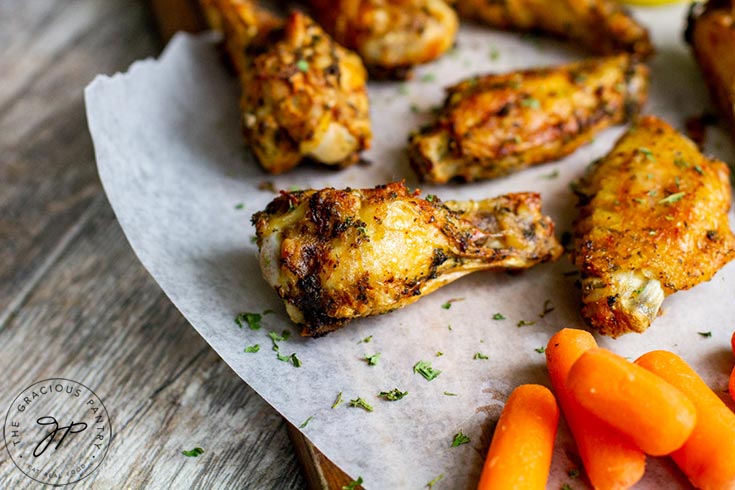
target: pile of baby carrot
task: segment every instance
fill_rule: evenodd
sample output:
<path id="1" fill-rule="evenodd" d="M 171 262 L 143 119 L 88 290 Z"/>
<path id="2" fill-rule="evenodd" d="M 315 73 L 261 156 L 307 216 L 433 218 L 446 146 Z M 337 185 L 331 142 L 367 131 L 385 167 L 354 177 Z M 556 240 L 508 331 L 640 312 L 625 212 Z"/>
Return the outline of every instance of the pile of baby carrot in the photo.
<path id="1" fill-rule="evenodd" d="M 673 353 L 661 350 L 649 352 L 632 362 L 598 346 L 590 332 L 564 328 L 551 338 L 545 351 L 548 370 L 555 396 L 542 385 L 522 385 L 515 389 L 507 401 L 496 427 L 477 490 L 544 489 L 548 478 L 560 407 L 573 436 L 590 483 L 596 490 L 620 490 L 630 488 L 643 477 L 647 454 L 654 456 L 669 455 L 695 487 L 705 490 L 735 489 L 735 415 L 686 362 Z M 730 394 L 735 398 L 735 368 L 730 379 Z M 735 333 L 731 344 L 735 354 Z"/>

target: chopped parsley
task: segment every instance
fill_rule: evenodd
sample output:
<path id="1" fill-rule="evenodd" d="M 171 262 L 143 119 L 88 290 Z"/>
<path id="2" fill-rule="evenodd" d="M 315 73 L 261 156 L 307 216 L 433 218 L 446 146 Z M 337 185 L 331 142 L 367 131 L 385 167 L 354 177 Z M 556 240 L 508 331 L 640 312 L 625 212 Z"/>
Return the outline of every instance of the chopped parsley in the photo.
<path id="1" fill-rule="evenodd" d="M 536 352 L 540 354 L 545 353 L 546 348 L 542 346 L 543 347 L 536 348 L 534 349 Z"/>
<path id="2" fill-rule="evenodd" d="M 182 454 L 185 456 L 190 457 L 197 457 L 205 452 L 204 451 L 201 447 L 196 447 L 190 450 L 182 450 Z"/>
<path id="3" fill-rule="evenodd" d="M 258 344 L 253 344 L 255 345 L 247 346 L 244 350 L 244 352 L 249 353 L 257 353 L 260 349 L 260 345 Z"/>
<path id="4" fill-rule="evenodd" d="M 426 380 L 431 381 L 437 377 L 441 372 L 440 370 L 437 370 L 431 367 L 431 363 L 426 361 L 420 361 L 415 364 L 413 368 L 413 372 L 422 375 Z"/>
<path id="5" fill-rule="evenodd" d="M 558 169 L 556 169 L 551 172 L 552 173 L 546 174 L 542 174 L 540 177 L 544 179 L 548 179 L 549 180 L 557 178 L 560 174 Z"/>
<path id="6" fill-rule="evenodd" d="M 500 56 L 500 54 L 499 50 L 495 47 L 491 47 L 489 52 L 489 56 L 492 61 L 493 61 L 497 60 Z"/>
<path id="7" fill-rule="evenodd" d="M 674 164 L 678 167 L 684 169 L 688 168 L 690 165 L 685 159 L 681 158 L 675 158 L 674 160 Z"/>
<path id="8" fill-rule="evenodd" d="M 686 193 L 682 191 L 682 192 L 675 193 L 670 195 L 665 198 L 662 199 L 657 203 L 662 204 L 668 204 L 675 203 L 679 201 L 684 197 Z"/>
<path id="9" fill-rule="evenodd" d="M 247 323 L 248 327 L 252 330 L 257 330 L 261 328 L 262 315 L 258 313 L 244 312 L 245 313 L 240 313 L 235 317 L 235 321 L 237 325 L 242 329 L 244 324 L 243 322 Z"/>
<path id="10" fill-rule="evenodd" d="M 444 355 L 444 353 L 440 351 L 437 351 L 435 355 L 437 356 L 435 357 L 439 357 Z"/>
<path id="11" fill-rule="evenodd" d="M 443 394 L 447 396 L 458 396 L 458 394 L 450 392 L 444 391 Z"/>
<path id="12" fill-rule="evenodd" d="M 298 427 L 302 429 L 307 427 L 308 423 L 314 418 L 314 416 L 310 416 Z"/>
<path id="13" fill-rule="evenodd" d="M 477 351 L 473 357 L 473 360 L 485 360 L 489 359 L 489 357 Z"/>
<path id="14" fill-rule="evenodd" d="M 647 159 L 655 162 L 656 160 L 651 150 L 647 148 L 643 147 L 642 146 L 639 150 L 646 158 Z"/>
<path id="15" fill-rule="evenodd" d="M 517 323 L 517 327 L 519 327 L 530 326 L 535 325 L 536 322 L 535 321 L 531 321 L 521 320 Z"/>
<path id="16" fill-rule="evenodd" d="M 350 404 L 351 407 L 357 407 L 362 408 L 368 412 L 372 412 L 373 411 L 373 407 L 366 402 L 365 400 L 360 397 L 358 397 L 358 398 L 350 400 L 349 404 Z"/>
<path id="17" fill-rule="evenodd" d="M 357 342 L 359 343 L 357 344 L 362 343 L 368 343 L 372 340 L 373 336 L 374 335 L 370 335 L 370 336 L 364 338 Z"/>
<path id="18" fill-rule="evenodd" d="M 695 171 L 701 175 L 705 174 L 704 173 L 702 169 L 699 165 L 695 165 L 694 167 Z"/>
<path id="19" fill-rule="evenodd" d="M 547 299 L 544 303 L 542 312 L 539 315 L 540 318 L 543 318 L 548 314 L 554 311 L 555 308 L 552 303 L 551 300 Z"/>
<path id="20" fill-rule="evenodd" d="M 366 354 L 363 359 L 366 361 L 369 366 L 373 366 L 377 364 L 381 354 L 380 355 L 380 352 L 377 353 L 372 355 L 368 355 Z"/>
<path id="21" fill-rule="evenodd" d="M 358 476 L 357 480 L 354 480 L 342 487 L 342 490 L 354 490 L 360 485 L 363 483 L 363 478 L 360 476 Z"/>
<path id="22" fill-rule="evenodd" d="M 384 398 L 389 401 L 396 401 L 401 399 L 409 393 L 406 391 L 401 391 L 397 388 L 392 389 L 394 390 L 388 391 L 381 391 L 377 396 Z"/>
<path id="23" fill-rule="evenodd" d="M 307 61 L 303 59 L 301 59 L 296 62 L 296 66 L 299 71 L 303 72 L 307 72 L 309 69 L 309 65 Z"/>
<path id="24" fill-rule="evenodd" d="M 302 363 L 298 358 L 295 353 L 290 354 L 292 355 L 284 356 L 277 352 L 277 356 L 278 360 L 285 362 L 289 362 L 293 364 L 293 366 L 298 368 L 302 366 Z"/>
<path id="25" fill-rule="evenodd" d="M 422 75 L 420 79 L 420 81 L 424 83 L 428 83 L 432 82 L 436 80 L 436 78 L 435 74 L 431 73 L 427 73 L 423 75 Z"/>
<path id="26" fill-rule="evenodd" d="M 540 103 L 537 99 L 531 97 L 527 98 L 526 98 L 521 101 L 521 106 L 523 107 L 527 107 L 533 109 L 539 109 L 540 107 Z"/>
<path id="27" fill-rule="evenodd" d="M 285 330 L 280 334 L 274 331 L 269 332 L 268 335 L 271 339 L 273 344 L 272 348 L 275 352 L 279 350 L 279 346 L 277 342 L 282 341 L 287 341 L 291 334 L 289 330 Z"/>
<path id="28" fill-rule="evenodd" d="M 706 331 L 708 332 L 696 332 L 701 336 L 707 338 L 712 337 L 712 332 L 710 331 Z"/>
<path id="29" fill-rule="evenodd" d="M 499 313 L 495 313 L 492 318 L 494 320 L 505 320 L 506 318 L 504 315 L 498 312 Z"/>
<path id="30" fill-rule="evenodd" d="M 450 309 L 452 305 L 452 303 L 463 300 L 463 298 L 454 298 L 448 300 L 440 306 L 444 309 Z"/>
<path id="31" fill-rule="evenodd" d="M 426 484 L 426 487 L 431 490 L 432 488 L 433 490 L 434 485 L 444 478 L 445 475 L 442 473 L 432 480 Z"/>
<path id="32" fill-rule="evenodd" d="M 331 407 L 333 409 L 343 403 L 343 392 L 340 391 L 337 396 L 334 402 Z"/>
<path id="33" fill-rule="evenodd" d="M 465 444 L 469 443 L 471 439 L 460 431 L 453 437 L 452 447 L 456 447 Z"/>
<path id="34" fill-rule="evenodd" d="M 245 204 L 243 203 L 239 203 L 234 206 L 234 208 L 237 210 L 241 210 L 245 208 Z"/>

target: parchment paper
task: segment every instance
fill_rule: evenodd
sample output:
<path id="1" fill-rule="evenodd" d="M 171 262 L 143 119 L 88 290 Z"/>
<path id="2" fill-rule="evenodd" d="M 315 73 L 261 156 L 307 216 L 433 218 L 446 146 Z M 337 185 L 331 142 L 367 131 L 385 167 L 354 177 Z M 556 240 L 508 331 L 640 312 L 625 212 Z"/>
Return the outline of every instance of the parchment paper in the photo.
<path id="1" fill-rule="evenodd" d="M 476 485 L 494 425 L 510 390 L 522 383 L 549 384 L 541 348 L 560 327 L 584 327 L 577 310 L 580 296 L 568 258 L 518 274 L 477 273 L 449 285 L 406 308 L 380 317 L 352 322 L 345 328 L 318 340 L 298 337 L 274 291 L 261 279 L 249 217 L 276 196 L 258 185 L 270 181 L 275 188 L 367 187 L 404 178 L 412 188 L 418 185 L 404 155 L 408 132 L 430 118 L 430 109 L 443 101 L 443 86 L 474 74 L 556 63 L 585 56 L 567 44 L 467 25 L 461 29 L 456 50 L 435 63 L 420 68 L 414 81 L 403 83 L 377 83 L 370 86 L 375 146 L 364 156 L 373 163 L 337 171 L 307 166 L 275 178 L 262 172 L 245 147 L 240 136 L 237 82 L 223 67 L 213 36 L 176 35 L 159 59 L 136 62 L 126 74 L 99 77 L 86 88 L 87 111 L 100 177 L 119 222 L 139 259 L 198 332 L 247 383 L 297 427 L 313 416 L 302 431 L 321 451 L 354 479 L 362 475 L 366 489 L 420 489 L 442 474 L 434 489 L 465 489 Z M 632 359 L 651 349 L 670 349 L 687 359 L 723 399 L 733 361 L 728 345 L 734 318 L 735 264 L 728 265 L 710 282 L 666 299 L 663 314 L 644 335 L 629 334 L 617 340 L 598 338 L 600 344 Z M 681 130 L 686 118 L 711 109 L 705 86 L 682 36 L 686 4 L 635 12 L 651 30 L 659 54 L 652 61 L 652 89 L 646 112 L 660 115 Z M 609 129 L 568 158 L 492 182 L 422 188 L 445 199 L 478 199 L 512 191 L 531 190 L 542 193 L 545 212 L 556 219 L 558 234 L 570 229 L 575 201 L 569 185 L 590 161 L 606 153 L 624 128 Z M 579 467 L 572 440 L 561 423 L 548 489 L 568 483 L 575 489 L 587 488 L 584 478 L 571 479 L 566 471 Z M 650 459 L 645 477 L 636 489 L 689 488 L 689 484 L 667 458 Z M 712 127 L 707 134 L 707 150 L 732 163 L 733 148 L 724 130 Z M 267 332 L 290 329 L 295 335 L 279 344 L 282 355 L 296 354 L 303 364 L 300 368 L 277 359 Z M 237 313 L 266 311 L 260 331 L 236 326 Z M 430 382 L 411 371 L 419 360 L 429 361 L 442 373 Z M 389 403 L 376 395 L 395 388 L 409 391 L 404 399 Z M 460 431 L 472 438 L 469 444 L 451 448 L 453 436 Z M 348 404 L 359 395 L 375 408 L 372 413 Z M 362 357 L 380 352 L 379 364 L 370 367 Z M 261 344 L 258 353 L 244 353 L 245 346 Z M 340 391 L 346 403 L 331 408 Z M 546 303 L 554 310 L 540 317 Z M 473 359 L 478 351 L 489 359 Z M 536 322 L 519 328 L 519 321 Z M 505 320 L 491 319 L 498 312 Z M 358 343 L 371 335 L 371 343 Z"/>

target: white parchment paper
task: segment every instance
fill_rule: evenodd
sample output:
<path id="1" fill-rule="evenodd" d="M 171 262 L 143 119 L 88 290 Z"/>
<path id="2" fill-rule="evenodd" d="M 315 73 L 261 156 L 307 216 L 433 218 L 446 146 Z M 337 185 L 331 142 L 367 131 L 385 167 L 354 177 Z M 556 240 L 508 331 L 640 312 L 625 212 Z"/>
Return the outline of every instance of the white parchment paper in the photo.
<path id="1" fill-rule="evenodd" d="M 414 81 L 403 83 L 377 83 L 370 86 L 375 146 L 364 156 L 373 163 L 338 171 L 305 167 L 275 178 L 262 172 L 245 147 L 240 136 L 237 81 L 224 68 L 213 37 L 176 35 L 159 59 L 136 62 L 126 74 L 97 78 L 86 90 L 87 113 L 101 179 L 122 228 L 142 263 L 198 332 L 247 383 L 297 427 L 313 416 L 303 431 L 333 462 L 370 489 L 420 489 L 442 474 L 434 489 L 474 488 L 495 423 L 510 390 L 522 383 L 548 384 L 543 354 L 536 351 L 561 327 L 584 327 L 578 313 L 579 294 L 568 258 L 518 274 L 476 273 L 437 291 L 406 308 L 380 317 L 357 321 L 319 340 L 294 336 L 280 344 L 282 354 L 296 353 L 304 364 L 299 368 L 277 359 L 267 332 L 293 330 L 280 300 L 260 276 L 250 217 L 275 197 L 260 184 L 270 181 L 276 189 L 336 186 L 367 187 L 404 178 L 412 188 L 418 185 L 405 156 L 407 134 L 418 125 L 429 120 L 431 108 L 443 101 L 442 86 L 479 73 L 552 64 L 581 57 L 585 54 L 563 43 L 465 25 L 460 31 L 457 49 L 435 63 L 420 68 Z M 728 265 L 710 282 L 665 300 L 664 313 L 644 335 L 630 334 L 617 340 L 598 338 L 600 344 L 632 359 L 653 348 L 671 349 L 687 359 L 723 399 L 733 361 L 728 342 L 734 326 L 735 263 Z M 660 115 L 680 129 L 687 118 L 711 109 L 705 86 L 681 35 L 686 8 L 682 5 L 635 12 L 650 29 L 659 54 L 652 60 L 652 89 L 646 112 Z M 576 200 L 568 187 L 590 161 L 606 153 L 624 128 L 613 128 L 566 159 L 488 183 L 422 188 L 445 199 L 478 199 L 512 191 L 541 191 L 545 212 L 555 219 L 559 235 L 570 228 Z M 583 478 L 570 479 L 566 471 L 577 466 L 574 446 L 562 422 L 548 488 L 587 488 Z M 636 489 L 689 488 L 687 481 L 667 458 L 650 459 L 645 478 Z M 725 131 L 714 127 L 707 132 L 707 150 L 732 163 L 734 150 Z M 267 311 L 260 330 L 238 328 L 233 319 L 239 313 Z M 442 374 L 430 382 L 411 371 L 418 360 L 430 361 Z M 395 388 L 408 391 L 408 396 L 394 403 L 378 399 L 377 393 Z M 349 406 L 348 400 L 360 396 L 374 407 L 373 413 Z M 451 448 L 453 436 L 460 431 L 472 438 L 469 444 Z M 362 356 L 381 352 L 379 364 L 369 367 Z M 258 353 L 244 353 L 244 347 L 258 343 L 262 347 Z M 346 403 L 331 408 L 340 391 Z M 540 317 L 546 301 L 554 310 Z M 371 335 L 371 343 L 357 343 Z M 479 351 L 487 360 L 473 358 Z M 441 306 L 454 298 L 449 309 Z M 536 323 L 518 327 L 520 321 Z M 505 320 L 492 319 L 499 312 Z"/>

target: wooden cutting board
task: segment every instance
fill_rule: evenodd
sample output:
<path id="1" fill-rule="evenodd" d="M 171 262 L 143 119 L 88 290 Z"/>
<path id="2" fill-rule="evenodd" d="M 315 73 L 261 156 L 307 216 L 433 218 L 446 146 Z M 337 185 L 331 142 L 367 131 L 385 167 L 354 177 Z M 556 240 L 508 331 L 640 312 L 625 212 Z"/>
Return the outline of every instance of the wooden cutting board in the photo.
<path id="1" fill-rule="evenodd" d="M 287 423 L 288 431 L 294 450 L 301 465 L 309 490 L 340 490 L 353 480 L 329 460 L 291 424 Z M 163 41 L 167 42 L 177 31 L 196 32 L 206 29 L 206 24 L 197 0 L 150 0 L 151 9 L 156 19 Z M 363 489 L 360 485 L 354 489 Z M 238 100 L 232 102 L 238 105 Z"/>

